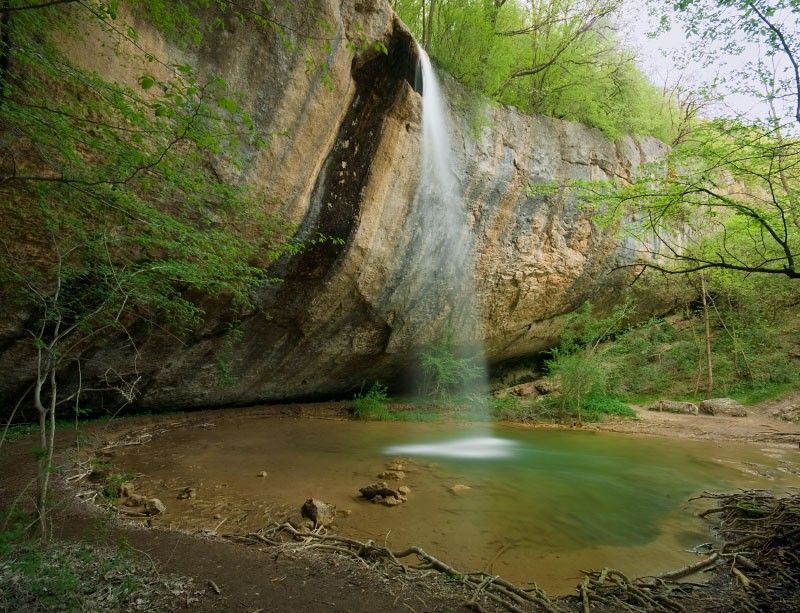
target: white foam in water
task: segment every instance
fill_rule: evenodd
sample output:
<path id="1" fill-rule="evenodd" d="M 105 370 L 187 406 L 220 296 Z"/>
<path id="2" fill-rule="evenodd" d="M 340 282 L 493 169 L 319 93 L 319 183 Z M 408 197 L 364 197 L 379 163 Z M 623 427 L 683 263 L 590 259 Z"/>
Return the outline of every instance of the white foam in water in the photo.
<path id="1" fill-rule="evenodd" d="M 399 445 L 388 447 L 384 453 L 391 455 L 411 455 L 452 458 L 492 459 L 499 458 L 507 458 L 512 456 L 516 443 L 508 440 L 494 437 L 473 437 L 463 439 L 441 442 L 422 444 Z"/>

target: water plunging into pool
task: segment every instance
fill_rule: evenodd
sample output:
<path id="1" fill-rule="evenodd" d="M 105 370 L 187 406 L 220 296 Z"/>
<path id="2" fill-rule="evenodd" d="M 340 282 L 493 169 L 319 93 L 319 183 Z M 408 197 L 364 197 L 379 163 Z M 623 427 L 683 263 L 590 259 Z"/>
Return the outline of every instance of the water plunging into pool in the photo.
<path id="1" fill-rule="evenodd" d="M 417 90 L 422 92 L 422 148 L 420 181 L 415 202 L 422 221 L 421 257 L 427 261 L 427 274 L 441 301 L 450 311 L 447 333 L 456 356 L 470 356 L 478 371 L 455 394 L 468 399 L 468 411 L 481 421 L 488 419 L 488 375 L 482 341 L 481 324 L 474 279 L 469 212 L 464 206 L 463 187 L 451 139 L 452 131 L 442 90 L 428 55 L 418 46 Z M 386 449 L 386 453 L 443 457 L 485 459 L 511 457 L 515 446 L 506 440 L 489 436 L 488 426 L 476 426 L 474 435 L 437 443 L 398 445 Z"/>

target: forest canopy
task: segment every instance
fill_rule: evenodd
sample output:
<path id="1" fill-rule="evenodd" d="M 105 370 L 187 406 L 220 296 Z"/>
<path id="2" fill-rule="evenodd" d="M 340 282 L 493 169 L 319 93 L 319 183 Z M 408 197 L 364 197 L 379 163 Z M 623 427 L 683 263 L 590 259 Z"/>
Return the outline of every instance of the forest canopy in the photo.
<path id="1" fill-rule="evenodd" d="M 622 0 L 546 0 L 393 0 L 392 5 L 439 66 L 465 85 L 500 103 L 513 105 L 525 113 L 546 115 L 586 124 L 600 129 L 613 138 L 626 134 L 654 136 L 669 143 L 674 139 L 676 130 L 673 124 L 674 105 L 638 68 L 634 52 L 622 44 L 615 24 L 623 6 Z"/>

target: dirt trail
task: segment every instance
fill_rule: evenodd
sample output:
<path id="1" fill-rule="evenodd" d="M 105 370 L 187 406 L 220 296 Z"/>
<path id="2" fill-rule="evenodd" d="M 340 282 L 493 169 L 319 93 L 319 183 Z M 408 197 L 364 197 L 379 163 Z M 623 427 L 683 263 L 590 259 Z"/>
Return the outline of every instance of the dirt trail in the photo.
<path id="1" fill-rule="evenodd" d="M 800 391 L 781 398 L 746 407 L 747 417 L 738 417 L 679 414 L 647 410 L 639 406 L 634 406 L 638 419 L 634 420 L 625 419 L 613 420 L 586 425 L 585 429 L 698 440 L 726 441 L 745 443 L 764 443 L 793 446 L 797 447 L 800 442 L 800 424 L 779 418 L 778 415 L 792 415 L 800 411 Z"/>

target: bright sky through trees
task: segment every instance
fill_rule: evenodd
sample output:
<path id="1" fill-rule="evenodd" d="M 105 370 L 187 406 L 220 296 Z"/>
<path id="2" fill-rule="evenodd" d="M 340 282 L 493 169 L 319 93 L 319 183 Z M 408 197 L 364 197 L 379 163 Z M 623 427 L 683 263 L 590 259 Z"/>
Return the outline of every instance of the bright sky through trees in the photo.
<path id="1" fill-rule="evenodd" d="M 759 91 L 755 92 L 747 89 L 755 79 L 747 79 L 747 73 L 754 74 L 754 68 L 759 65 L 779 75 L 790 66 L 784 55 L 771 58 L 769 53 L 773 48 L 747 38 L 743 31 L 736 31 L 733 38 L 713 44 L 716 55 L 708 57 L 705 65 L 697 56 L 697 47 L 694 40 L 687 39 L 683 27 L 669 10 L 671 2 L 644 2 L 640 0 L 626 0 L 626 5 L 620 16 L 621 39 L 635 49 L 639 66 L 657 86 L 669 88 L 679 85 L 685 88 L 698 89 L 714 85 L 713 100 L 702 114 L 713 116 L 738 116 L 747 120 L 760 120 L 768 117 L 769 109 L 764 99 L 765 93 L 758 83 Z M 779 12 L 776 19 L 793 38 L 798 37 L 789 14 Z M 783 102 L 790 108 L 780 108 L 781 100 L 776 100 L 779 114 L 793 114 L 792 101 Z M 669 18 L 670 28 L 659 28 L 660 20 L 665 15 Z"/>

